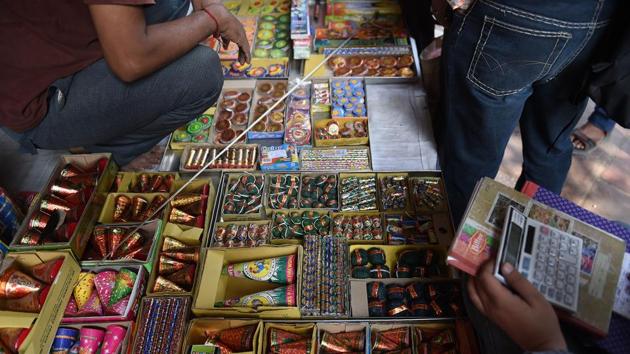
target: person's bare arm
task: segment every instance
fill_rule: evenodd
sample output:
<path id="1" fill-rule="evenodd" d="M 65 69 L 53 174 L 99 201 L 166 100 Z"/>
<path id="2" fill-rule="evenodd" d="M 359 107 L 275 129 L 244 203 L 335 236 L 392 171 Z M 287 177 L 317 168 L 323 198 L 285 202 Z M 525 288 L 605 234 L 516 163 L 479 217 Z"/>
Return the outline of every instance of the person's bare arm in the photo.
<path id="1" fill-rule="evenodd" d="M 147 26 L 145 20 L 142 7 L 137 6 L 100 4 L 88 6 L 101 43 L 106 61 L 117 77 L 126 82 L 131 82 L 150 74 L 180 57 L 189 51 L 201 41 L 217 31 L 215 22 L 203 11 L 195 11 L 191 15 L 173 21 Z M 250 52 L 241 23 L 220 4 L 209 4 L 207 8 L 216 17 L 221 35 L 237 43 L 243 52 Z M 243 60 L 249 60 L 249 53 L 243 56 Z"/>

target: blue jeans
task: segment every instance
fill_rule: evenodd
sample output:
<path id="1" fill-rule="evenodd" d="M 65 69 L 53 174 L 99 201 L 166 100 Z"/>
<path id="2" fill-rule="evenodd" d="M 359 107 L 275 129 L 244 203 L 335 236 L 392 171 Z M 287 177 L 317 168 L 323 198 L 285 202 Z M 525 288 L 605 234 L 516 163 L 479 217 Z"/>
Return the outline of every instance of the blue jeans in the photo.
<path id="1" fill-rule="evenodd" d="M 597 43 L 602 36 L 617 4 L 616 0 L 477 0 L 465 15 L 456 14 L 444 40 L 442 69 L 443 79 L 443 96 L 442 116 L 436 125 L 436 139 L 454 221 L 459 222 L 477 181 L 484 176 L 494 177 L 501 163 L 507 143 L 515 127 L 519 123 L 522 137 L 524 162 L 517 187 L 529 179 L 552 191 L 559 193 L 565 180 L 571 161 L 572 146 L 570 136 L 586 105 L 586 97 L 577 95 Z"/>
<path id="2" fill-rule="evenodd" d="M 597 107 L 589 117 L 587 121 L 597 127 L 608 135 L 614 128 L 616 123 L 613 119 L 609 118 L 607 113 L 602 107 Z"/>
<path id="3" fill-rule="evenodd" d="M 74 74 L 55 81 L 50 88 L 48 112 L 39 125 L 22 135 L 22 144 L 34 152 L 34 147 L 46 149 L 64 149 L 81 146 L 91 152 L 111 152 L 115 161 L 122 166 L 141 154 L 148 151 L 162 139 L 178 127 L 193 119 L 217 101 L 223 84 L 221 65 L 217 54 L 207 47 L 197 46 L 183 56 L 150 75 L 132 83 L 124 83 L 113 74 L 106 61 L 102 59 Z M 185 16 L 190 4 L 189 0 L 158 1 L 156 5 L 145 7 L 145 17 L 148 24 L 164 22 Z"/>
<path id="4" fill-rule="evenodd" d="M 589 66 L 589 62 L 619 1 L 610 0 L 477 0 L 465 14 L 456 13 L 445 37 L 442 61 L 443 89 L 442 115 L 436 123 L 436 140 L 454 222 L 459 223 L 477 181 L 486 176 L 495 177 L 503 157 L 506 145 L 517 124 L 520 125 L 523 147 L 523 165 L 517 188 L 527 179 L 559 194 L 571 163 L 572 146 L 570 136 L 586 105 L 586 97 L 577 94 Z M 499 329 L 475 309 L 466 297 L 466 307 L 477 331 L 483 353 L 495 352 L 499 353 L 520 352 L 519 348 Z"/>

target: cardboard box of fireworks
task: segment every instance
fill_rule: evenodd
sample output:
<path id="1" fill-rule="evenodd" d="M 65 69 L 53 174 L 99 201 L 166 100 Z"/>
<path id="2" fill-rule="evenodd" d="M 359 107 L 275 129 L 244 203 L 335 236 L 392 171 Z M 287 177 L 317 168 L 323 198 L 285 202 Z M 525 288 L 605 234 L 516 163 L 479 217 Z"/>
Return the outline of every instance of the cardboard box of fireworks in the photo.
<path id="1" fill-rule="evenodd" d="M 222 348 L 228 347 L 234 354 L 258 354 L 259 338 L 262 334 L 263 328 L 263 322 L 259 320 L 220 319 L 212 318 L 198 318 L 192 320 L 189 325 L 183 342 L 182 353 L 188 353 L 192 351 L 202 353 L 207 352 L 212 354 L 217 347 Z"/>
<path id="2" fill-rule="evenodd" d="M 342 350 L 361 352 L 367 353 L 370 345 L 369 328 L 369 323 L 365 322 L 332 322 L 328 323 L 317 323 L 317 337 L 318 349 L 317 353 L 323 354 L 339 349 L 339 345 L 343 345 Z M 342 340 L 335 340 L 338 338 Z"/>
<path id="3" fill-rule="evenodd" d="M 73 288 L 73 293 L 65 308 L 62 324 L 77 323 L 124 321 L 135 319 L 140 300 L 144 292 L 148 275 L 144 265 L 110 265 L 91 267 L 82 269 L 77 282 Z"/>
<path id="4" fill-rule="evenodd" d="M 191 295 L 194 284 L 200 273 L 199 261 L 202 253 L 202 248 L 207 242 L 216 193 L 212 180 L 209 178 L 192 181 L 170 204 L 164 212 L 168 221 L 162 234 L 162 238 L 158 244 L 159 253 L 154 262 L 148 284 L 147 295 Z M 172 194 L 185 184 L 187 180 L 176 180 L 171 189 Z"/>
<path id="5" fill-rule="evenodd" d="M 268 319 L 296 319 L 301 317 L 297 302 L 301 293 L 301 279 L 303 252 L 302 246 L 296 245 L 287 246 L 258 246 L 253 253 L 251 249 L 208 249 L 202 260 L 202 269 L 194 291 L 193 304 L 193 313 L 198 316 L 250 317 Z"/>
<path id="6" fill-rule="evenodd" d="M 16 346 L 17 351 L 22 354 L 34 354 L 47 352 L 53 341 L 56 329 L 62 318 L 64 309 L 69 300 L 74 285 L 79 277 L 80 267 L 70 252 L 66 251 L 35 251 L 19 253 L 11 251 L 0 266 L 0 278 L 2 278 L 0 290 L 0 330 L 15 329 L 14 337 L 16 341 L 8 345 Z M 20 286 L 8 286 L 13 281 L 18 282 Z M 9 265 L 10 261 L 16 267 Z M 42 305 L 41 299 L 45 299 Z"/>
<path id="7" fill-rule="evenodd" d="M 140 193 L 151 193 L 168 192 L 170 189 L 174 180 L 180 179 L 178 172 L 119 172 L 116 176 L 116 180 L 111 189 L 111 192 L 118 193 L 125 193 L 129 192 Z"/>
<path id="8" fill-rule="evenodd" d="M 317 353 L 317 325 L 314 323 L 275 323 L 265 322 L 263 325 L 263 332 L 259 339 L 258 354 L 284 352 L 285 348 L 290 352 L 295 348 L 295 352 L 310 353 Z"/>
<path id="9" fill-rule="evenodd" d="M 111 158 L 111 154 L 106 153 L 79 155 L 62 155 L 46 185 L 34 202 L 10 246 L 11 250 L 19 251 L 30 250 L 53 250 L 70 249 L 77 258 L 81 257 L 88 242 L 90 234 L 103 202 L 104 196 L 110 188 L 115 178 L 118 168 Z"/>
<path id="10" fill-rule="evenodd" d="M 94 353 L 110 353 L 131 354 L 131 343 L 132 345 L 135 329 L 135 323 L 132 321 L 120 321 L 118 322 L 84 323 L 85 324 L 64 324 L 59 326 L 56 330 L 55 338 L 50 349 L 53 353 L 66 353 L 70 350 L 78 347 L 79 352 Z"/>

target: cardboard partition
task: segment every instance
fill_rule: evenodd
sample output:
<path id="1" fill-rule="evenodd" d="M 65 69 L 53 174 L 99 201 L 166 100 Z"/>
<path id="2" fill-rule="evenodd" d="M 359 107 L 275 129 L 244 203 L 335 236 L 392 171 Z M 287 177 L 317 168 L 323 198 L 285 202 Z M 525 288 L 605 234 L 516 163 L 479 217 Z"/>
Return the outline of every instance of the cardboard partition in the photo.
<path id="1" fill-rule="evenodd" d="M 115 193 L 135 193 L 135 191 L 131 188 L 138 183 L 140 175 L 146 174 L 152 177 L 156 175 L 160 175 L 164 177 L 172 175 L 176 181 L 181 177 L 177 172 L 120 172 L 117 174 L 121 177 L 121 181 Z"/>
<path id="2" fill-rule="evenodd" d="M 63 257 L 64 261 L 55 280 L 51 286 L 47 297 L 39 314 L 10 311 L 0 311 L 0 328 L 32 328 L 19 349 L 19 354 L 37 354 L 48 351 L 54 341 L 55 331 L 61 320 L 66 306 L 69 300 L 81 269 L 76 261 L 69 251 L 37 251 L 39 252 L 9 253 L 6 258 L 14 258 L 20 268 L 27 270 L 42 263 Z"/>
<path id="3" fill-rule="evenodd" d="M 188 326 L 187 332 L 183 342 L 182 353 L 189 353 L 192 345 L 204 344 L 208 338 L 207 334 L 211 332 L 220 331 L 225 329 L 253 325 L 257 326 L 253 339 L 253 350 L 246 352 L 239 352 L 233 354 L 255 354 L 259 352 L 259 341 L 263 328 L 263 322 L 259 320 L 245 320 L 227 319 L 205 318 L 197 318 L 192 320 Z"/>
<path id="4" fill-rule="evenodd" d="M 452 277 L 452 269 L 446 265 L 445 249 L 438 246 L 424 245 L 377 245 L 369 244 L 365 245 L 361 244 L 353 244 L 349 246 L 349 258 L 354 249 L 365 249 L 366 251 L 370 248 L 374 247 L 382 249 L 385 254 L 385 264 L 389 267 L 391 278 L 395 277 L 395 270 L 398 259 L 398 255 L 403 251 L 408 250 L 433 250 L 433 262 L 439 265 L 441 273 L 445 276 L 434 276 L 429 278 L 394 278 L 404 281 L 412 280 L 414 279 L 421 280 L 432 279 L 430 280 L 441 279 L 447 279 Z M 348 272 L 352 272 L 350 268 Z M 372 279 L 375 280 L 382 280 L 380 279 Z"/>
<path id="5" fill-rule="evenodd" d="M 301 279 L 303 252 L 302 247 L 297 245 L 281 246 L 268 246 L 258 247 L 253 253 L 251 249 L 209 249 L 205 252 L 202 262 L 201 274 L 198 279 L 193 298 L 193 313 L 197 316 L 215 316 L 273 319 L 300 319 L 299 302 L 301 291 Z M 297 254 L 296 302 L 296 306 L 261 306 L 257 308 L 239 307 L 215 307 L 216 303 L 230 298 L 252 294 L 263 291 L 281 287 L 282 285 L 256 281 L 248 279 L 231 277 L 221 274 L 224 265 L 255 260 Z"/>
<path id="6" fill-rule="evenodd" d="M 119 315 L 87 316 L 83 317 L 64 317 L 62 320 L 62 324 L 86 323 L 91 322 L 100 322 L 129 321 L 135 319 L 141 297 L 143 296 L 148 274 L 144 266 L 140 265 L 117 265 L 113 266 L 101 266 L 85 268 L 81 270 L 96 273 L 107 270 L 114 270 L 119 271 L 124 268 L 134 271 L 137 275 L 128 304 L 123 314 Z M 67 300 L 62 310 L 64 311 L 68 302 Z"/>
<path id="7" fill-rule="evenodd" d="M 131 343 L 133 342 L 133 338 L 135 330 L 135 321 L 119 321 L 117 322 L 88 323 L 80 324 L 64 324 L 59 326 L 54 332 L 56 333 L 59 327 L 74 328 L 79 329 L 79 330 L 83 327 L 99 328 L 106 331 L 107 327 L 111 325 L 117 325 L 126 328 L 125 336 L 117 353 L 124 354 L 131 354 Z"/>
<path id="8" fill-rule="evenodd" d="M 171 223 L 167 223 L 164 228 L 160 241 L 158 242 L 157 253 L 152 266 L 152 271 L 149 277 L 146 293 L 149 296 L 163 296 L 186 295 L 190 295 L 192 292 L 161 292 L 157 293 L 153 292 L 156 279 L 158 275 L 159 261 L 160 255 L 163 245 L 164 239 L 167 237 L 171 237 L 186 244 L 186 245 L 200 247 L 202 246 L 203 229 L 192 227 L 188 227 L 184 225 L 179 225 Z M 200 263 L 197 264 L 194 284 L 197 284 L 197 280 L 200 272 L 201 261 L 204 255 L 200 254 Z"/>
<path id="9" fill-rule="evenodd" d="M 258 353 L 262 354 L 264 353 L 268 353 L 268 347 L 269 343 L 268 339 L 269 333 L 272 328 L 280 329 L 286 331 L 302 335 L 307 337 L 310 336 L 311 338 L 311 344 L 310 353 L 316 353 L 317 345 L 317 328 L 315 323 L 295 323 L 291 324 L 279 323 L 275 323 L 265 322 L 263 334 L 260 339 L 259 349 Z"/>
<path id="10" fill-rule="evenodd" d="M 90 258 L 90 251 L 84 254 L 81 263 L 81 267 L 93 267 L 115 265 L 121 265 L 132 264 L 143 265 L 150 274 L 161 242 L 163 223 L 161 220 L 153 220 L 143 225 L 142 225 L 138 231 L 145 239 L 145 243 L 142 249 L 146 250 L 147 256 L 145 260 L 133 259 L 110 259 L 104 260 L 102 259 Z M 108 227 L 116 227 L 123 228 L 126 232 L 138 226 L 140 224 L 136 223 L 134 224 L 123 225 L 117 224 L 106 224 L 101 226 Z"/>
<path id="11" fill-rule="evenodd" d="M 120 195 L 126 195 L 131 199 L 137 196 L 145 198 L 148 202 L 149 206 L 155 197 L 156 198 L 159 194 L 160 195 L 166 198 L 170 197 L 168 193 L 111 193 L 108 194 L 97 222 L 104 224 L 110 224 L 115 223 L 113 219 L 113 215 L 115 206 L 115 199 Z M 154 219 L 162 219 L 161 215 L 165 212 L 162 211 L 162 213 L 157 215 Z"/>
<path id="12" fill-rule="evenodd" d="M 56 250 L 70 249 L 77 258 L 81 257 L 89 240 L 96 219 L 100 212 L 105 199 L 105 195 L 109 190 L 116 176 L 118 168 L 111 157 L 111 153 L 97 153 L 93 154 L 62 155 L 44 187 L 33 201 L 32 205 L 11 244 L 9 249 L 13 251 Z M 38 211 L 43 198 L 49 194 L 50 187 L 55 183 L 65 165 L 70 163 L 82 169 L 88 170 L 94 167 L 98 161 L 103 158 L 107 159 L 107 163 L 98 179 L 94 190 L 86 202 L 86 205 L 82 214 L 77 223 L 76 227 L 69 240 L 65 242 L 61 242 L 47 243 L 35 246 L 18 244 L 19 238 L 28 228 L 28 223 L 34 213 Z"/>
<path id="13" fill-rule="evenodd" d="M 318 349 L 317 353 L 323 354 L 321 343 L 323 336 L 324 332 L 335 333 L 354 332 L 359 331 L 363 331 L 365 338 L 364 349 L 364 353 L 367 353 L 370 346 L 369 327 L 369 323 L 365 322 L 345 322 L 331 323 L 323 322 L 317 324 L 317 343 Z"/>

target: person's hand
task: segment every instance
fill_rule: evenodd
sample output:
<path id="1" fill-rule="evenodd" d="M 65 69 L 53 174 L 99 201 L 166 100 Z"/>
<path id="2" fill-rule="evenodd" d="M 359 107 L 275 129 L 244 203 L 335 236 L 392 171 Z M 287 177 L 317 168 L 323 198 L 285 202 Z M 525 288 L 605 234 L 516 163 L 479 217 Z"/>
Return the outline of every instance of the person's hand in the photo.
<path id="1" fill-rule="evenodd" d="M 243 27 L 239 20 L 233 15 L 219 2 L 215 2 L 208 0 L 210 3 L 205 8 L 215 16 L 218 22 L 219 34 L 222 40 L 224 49 L 227 49 L 230 43 L 233 42 L 237 44 L 239 48 L 239 54 L 238 59 L 241 64 L 248 63 L 251 61 L 251 50 Z"/>
<path id="2" fill-rule="evenodd" d="M 476 277 L 471 277 L 467 284 L 470 299 L 479 311 L 494 322 L 524 350 L 529 351 L 566 350 L 567 347 L 555 313 L 551 305 L 534 286 L 508 263 L 502 265 L 501 272 L 507 283 L 514 292 L 503 286 L 493 275 L 494 261 L 489 261 L 482 266 Z"/>

